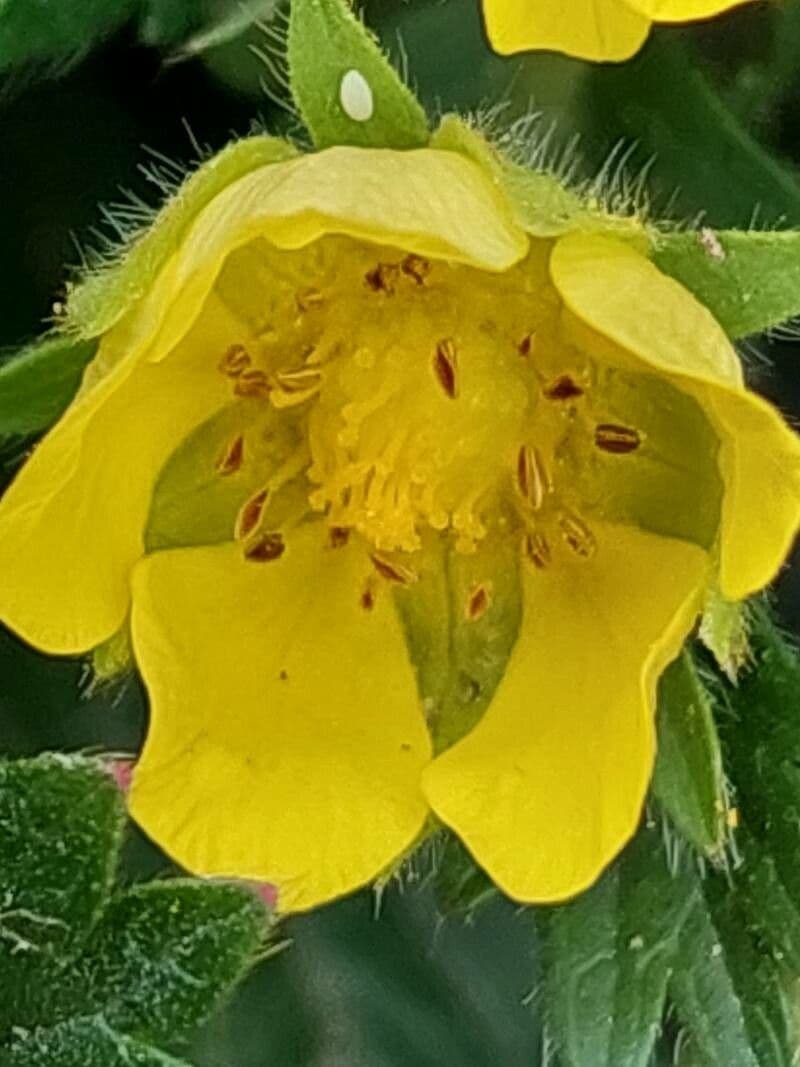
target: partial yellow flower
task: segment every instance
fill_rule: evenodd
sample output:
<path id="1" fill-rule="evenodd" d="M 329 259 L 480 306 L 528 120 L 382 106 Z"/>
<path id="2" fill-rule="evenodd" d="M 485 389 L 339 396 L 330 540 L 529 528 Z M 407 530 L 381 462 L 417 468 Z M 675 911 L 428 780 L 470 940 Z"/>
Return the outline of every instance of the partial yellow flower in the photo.
<path id="1" fill-rule="evenodd" d="M 186 226 L 152 285 L 107 332 L 77 400 L 33 454 L 0 504 L 0 616 L 29 642 L 51 653 L 82 653 L 109 639 L 130 619 L 134 652 L 151 696 L 151 725 L 129 798 L 135 818 L 172 855 L 193 872 L 274 882 L 284 909 L 308 908 L 367 883 L 399 861 L 435 817 L 453 828 L 500 887 L 519 901 L 563 900 L 591 883 L 636 829 L 653 765 L 656 681 L 692 629 L 710 585 L 735 600 L 767 584 L 786 556 L 800 517 L 800 445 L 773 408 L 746 390 L 736 355 L 712 316 L 632 245 L 594 233 L 533 238 L 482 166 L 454 151 L 335 148 L 258 167 L 218 192 Z"/>
<path id="2" fill-rule="evenodd" d="M 556 0 L 482 0 L 488 37 L 494 49 L 504 55 L 532 49 L 558 51 L 577 58 L 594 61 L 623 61 L 635 55 L 643 45 L 653 23 L 679 23 L 712 17 L 739 5 L 747 0 L 571 0 L 567 4 Z"/>

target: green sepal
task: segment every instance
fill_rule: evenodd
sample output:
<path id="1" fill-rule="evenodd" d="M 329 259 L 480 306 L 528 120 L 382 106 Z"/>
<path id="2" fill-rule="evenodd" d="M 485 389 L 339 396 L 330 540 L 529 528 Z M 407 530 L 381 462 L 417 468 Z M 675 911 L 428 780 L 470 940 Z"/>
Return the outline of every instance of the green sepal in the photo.
<path id="1" fill-rule="evenodd" d="M 579 191 L 570 189 L 559 178 L 545 170 L 532 169 L 515 161 L 496 148 L 471 124 L 456 114 L 447 114 L 431 136 L 430 147 L 457 152 L 478 163 L 505 192 L 517 224 L 533 237 L 548 238 L 576 231 L 603 233 L 632 241 L 644 251 L 648 246 L 647 229 L 636 215 L 615 215 L 607 211 L 597 199 L 583 196 Z"/>
<path id="2" fill-rule="evenodd" d="M 101 684 L 114 681 L 129 672 L 133 667 L 134 659 L 129 619 L 126 620 L 117 632 L 92 651 L 91 658 L 91 663 L 93 675 L 93 682 Z"/>
<path id="3" fill-rule="evenodd" d="M 266 410 L 260 400 L 242 399 L 227 406 L 201 424 L 185 438 L 164 465 L 154 488 L 145 535 L 145 550 L 149 552 L 170 548 L 224 543 L 232 540 L 237 513 L 242 505 L 265 484 L 298 447 L 297 428 L 292 419 L 270 408 Z M 307 490 L 293 481 L 271 495 L 265 518 L 277 529 L 290 515 L 307 510 Z M 217 466 L 222 454 L 239 435 L 244 440 L 244 458 L 238 470 L 223 476 Z"/>
<path id="4" fill-rule="evenodd" d="M 686 895 L 677 874 L 668 865 L 662 828 L 655 824 L 643 827 L 622 855 L 591 889 L 564 905 L 536 909 L 541 936 L 543 976 L 543 1005 L 550 1037 L 563 1067 L 647 1067 L 661 1024 L 669 977 L 675 962 L 679 933 L 692 902 Z"/>
<path id="5" fill-rule="evenodd" d="M 698 635 L 703 644 L 711 651 L 720 668 L 731 682 L 735 683 L 741 670 L 747 663 L 750 657 L 748 622 L 748 608 L 746 602 L 736 602 L 727 600 L 717 589 L 712 589 L 707 595 Z"/>
<path id="6" fill-rule="evenodd" d="M 458 552 L 447 536 L 432 535 L 425 541 L 418 565 L 421 580 L 395 592 L 395 600 L 405 632 L 410 657 L 416 671 L 418 687 L 436 751 L 443 751 L 469 732 L 483 716 L 503 676 L 519 630 L 522 608 L 516 539 L 491 531 L 473 553 Z M 468 617 L 468 603 L 479 588 L 486 590 L 486 608 L 477 619 Z"/>
<path id="7" fill-rule="evenodd" d="M 89 274 L 69 292 L 63 329 L 72 335 L 83 338 L 95 338 L 105 333 L 136 302 L 149 290 L 156 276 L 170 255 L 177 249 L 194 219 L 216 196 L 235 181 L 258 168 L 292 158 L 298 152 L 289 142 L 269 136 L 253 136 L 233 142 L 189 175 L 156 216 L 149 227 L 133 236 L 112 262 Z"/>
<path id="8" fill-rule="evenodd" d="M 551 237 L 566 232 L 578 217 L 585 213 L 585 208 L 579 197 L 569 190 L 551 174 L 526 168 L 508 159 L 499 151 L 473 126 L 455 113 L 443 116 L 440 124 L 431 137 L 430 144 L 432 148 L 460 153 L 480 165 L 507 193 L 517 221 L 526 231 L 537 237 Z"/>
<path id="9" fill-rule="evenodd" d="M 696 232 L 683 232 L 659 236 L 652 258 L 660 269 L 680 282 L 709 309 L 730 337 L 741 338 L 778 326 L 800 313 L 800 233 L 794 231 L 772 232 L 713 231 L 706 229 Z"/>
<path id="10" fill-rule="evenodd" d="M 97 347 L 94 341 L 79 341 L 67 336 L 53 336 L 29 346 L 0 365 L 0 436 L 28 435 L 41 431 L 54 423 L 72 400 L 79 387 L 84 369 L 94 355 Z"/>
<path id="11" fill-rule="evenodd" d="M 661 677 L 658 699 L 658 753 L 652 786 L 654 794 L 681 833 L 701 852 L 712 855 L 719 852 L 725 836 L 725 806 L 722 759 L 710 696 L 701 679 L 690 652 L 684 651 Z"/>
<path id="12" fill-rule="evenodd" d="M 383 54 L 375 38 L 354 14 L 345 0 L 293 0 L 290 12 L 288 39 L 288 56 L 291 91 L 296 105 L 316 147 L 322 149 L 336 145 L 406 149 L 423 147 L 430 139 L 425 111 Z M 346 75 L 355 81 L 355 101 L 367 109 L 359 116 L 353 108 L 344 109 L 348 97 Z"/>

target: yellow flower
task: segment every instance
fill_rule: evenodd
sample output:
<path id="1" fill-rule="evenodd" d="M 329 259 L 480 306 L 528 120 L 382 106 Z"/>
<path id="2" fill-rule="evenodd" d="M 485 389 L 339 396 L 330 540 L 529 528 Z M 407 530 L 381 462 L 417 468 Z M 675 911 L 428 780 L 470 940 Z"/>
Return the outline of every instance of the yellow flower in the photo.
<path id="1" fill-rule="evenodd" d="M 135 654 L 151 696 L 151 724 L 129 799 L 134 816 L 167 851 L 193 872 L 267 880 L 279 886 L 284 909 L 312 907 L 380 876 L 417 841 L 433 815 L 456 831 L 500 887 L 519 901 L 561 900 L 590 884 L 636 829 L 653 764 L 655 688 L 659 675 L 691 631 L 709 586 L 736 600 L 767 584 L 787 554 L 800 514 L 800 446 L 775 410 L 745 389 L 737 355 L 711 315 L 631 244 L 586 230 L 543 239 L 525 232 L 499 186 L 478 163 L 454 151 L 339 148 L 259 166 L 226 184 L 183 227 L 151 286 L 107 329 L 78 399 L 30 457 L 0 506 L 0 614 L 24 639 L 51 653 L 83 653 L 112 637 L 129 618 Z"/>
<path id="2" fill-rule="evenodd" d="M 483 0 L 487 34 L 494 49 L 504 55 L 531 49 L 559 51 L 581 59 L 596 61 L 621 61 L 632 57 L 643 45 L 653 23 L 679 23 L 712 17 L 740 4 L 746 0 L 571 0 L 567 4 L 556 0 Z"/>

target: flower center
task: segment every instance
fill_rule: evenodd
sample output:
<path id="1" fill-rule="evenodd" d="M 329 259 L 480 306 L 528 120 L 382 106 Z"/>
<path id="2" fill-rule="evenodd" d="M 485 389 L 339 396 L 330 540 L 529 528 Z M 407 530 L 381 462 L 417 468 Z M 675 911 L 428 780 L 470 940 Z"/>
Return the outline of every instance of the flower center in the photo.
<path id="1" fill-rule="evenodd" d="M 354 530 L 370 543 L 380 573 L 402 583 L 414 578 L 404 554 L 419 550 L 426 529 L 451 532 L 457 551 L 474 552 L 496 518 L 516 525 L 526 557 L 535 567 L 546 568 L 560 551 L 585 559 L 594 553 L 594 539 L 572 475 L 581 441 L 609 457 L 637 452 L 644 436 L 636 427 L 596 415 L 591 406 L 598 371 L 588 359 L 565 343 L 560 330 L 561 305 L 546 276 L 546 245 L 516 269 L 497 275 L 337 237 L 296 252 L 279 252 L 260 241 L 232 257 L 218 285 L 224 300 L 235 304 L 249 331 L 223 355 L 220 366 L 238 397 L 255 397 L 294 422 L 303 444 L 285 469 L 283 482 L 303 471 L 308 508 L 324 516 L 335 540 Z M 245 541 L 258 527 L 274 483 L 247 499 L 238 516 L 236 534 Z M 222 474 L 241 463 L 242 440 L 232 440 L 219 462 Z M 274 537 L 250 558 L 275 558 L 281 549 Z"/>

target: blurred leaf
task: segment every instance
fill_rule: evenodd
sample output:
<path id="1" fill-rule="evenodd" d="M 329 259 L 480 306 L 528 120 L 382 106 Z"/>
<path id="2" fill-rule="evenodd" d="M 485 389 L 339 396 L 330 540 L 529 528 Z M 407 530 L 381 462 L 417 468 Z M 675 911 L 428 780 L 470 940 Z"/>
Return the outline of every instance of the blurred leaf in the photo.
<path id="1" fill-rule="evenodd" d="M 25 349 L 19 354 L 0 365 L 0 436 L 27 435 L 43 430 L 56 421 L 77 392 L 84 369 L 95 353 L 97 345 L 94 341 L 77 341 L 72 338 L 58 336 L 46 339 Z"/>
<path id="2" fill-rule="evenodd" d="M 278 8 L 280 0 L 233 0 L 233 3 L 224 5 L 215 18 L 206 25 L 202 26 L 178 44 L 179 55 L 186 58 L 203 54 L 244 37 L 261 22 L 265 22 L 273 16 Z M 259 37 L 261 45 L 265 44 L 263 32 Z"/>
<path id="3" fill-rule="evenodd" d="M 4 0 L 0 7 L 0 70 L 32 63 L 51 62 L 63 68 L 86 54 L 90 48 L 123 24 L 137 8 L 140 0 L 87 0 L 53 3 L 48 0 Z"/>
<path id="4" fill-rule="evenodd" d="M 713 853 L 719 851 L 724 835 L 724 801 L 722 759 L 709 695 L 700 678 L 690 653 L 685 650 L 661 677 L 658 704 L 658 748 L 652 791 L 680 832 L 702 852 Z"/>
<path id="5" fill-rule="evenodd" d="M 633 146 L 621 164 L 619 153 L 606 170 L 607 184 L 619 186 L 621 169 L 631 173 L 655 160 L 654 172 L 667 195 L 675 194 L 676 209 L 690 217 L 704 211 L 713 226 L 745 228 L 751 226 L 756 208 L 770 227 L 785 218 L 791 224 L 800 219 L 800 184 L 793 169 L 784 166 L 756 142 L 725 107 L 702 72 L 689 40 L 670 27 L 655 32 L 639 56 L 624 64 L 598 64 L 591 67 L 582 87 L 581 125 L 593 150 L 609 153 L 614 145 Z"/>
<path id="6" fill-rule="evenodd" d="M 564 906 L 537 909 L 542 935 L 543 992 L 545 1013 L 560 1061 L 567 1067 L 647 1067 L 661 1025 L 668 980 L 676 961 L 679 932 L 694 903 L 694 886 L 687 888 L 677 872 L 670 871 L 660 827 L 643 828 L 618 860 L 591 889 Z"/>
<path id="7" fill-rule="evenodd" d="M 193 1049 L 194 1060 L 202 1067 L 240 1067 L 334 1067 L 483 1067 L 495 1063 L 508 1067 L 536 1067 L 541 1061 L 541 1031 L 528 998 L 537 981 L 533 933 L 529 916 L 499 897 L 480 910 L 470 924 L 444 920 L 428 892 L 407 884 L 402 890 L 389 886 L 378 909 L 373 893 L 364 892 L 309 914 L 288 919 L 282 928 L 292 943 L 250 979 L 230 1010 L 216 1019 Z"/>
<path id="8" fill-rule="evenodd" d="M 292 95 L 317 148 L 345 144 L 402 149 L 425 146 L 429 135 L 426 116 L 421 106 L 382 53 L 374 38 L 353 13 L 346 0 L 293 0 L 290 10 L 288 45 L 289 72 Z"/>
<path id="9" fill-rule="evenodd" d="M 653 257 L 658 267 L 682 283 L 710 310 L 731 337 L 738 338 L 766 330 L 800 314 L 800 232 L 720 232 L 700 231 L 700 233 L 677 233 L 661 237 Z M 796 216 L 800 218 L 800 202 Z"/>

